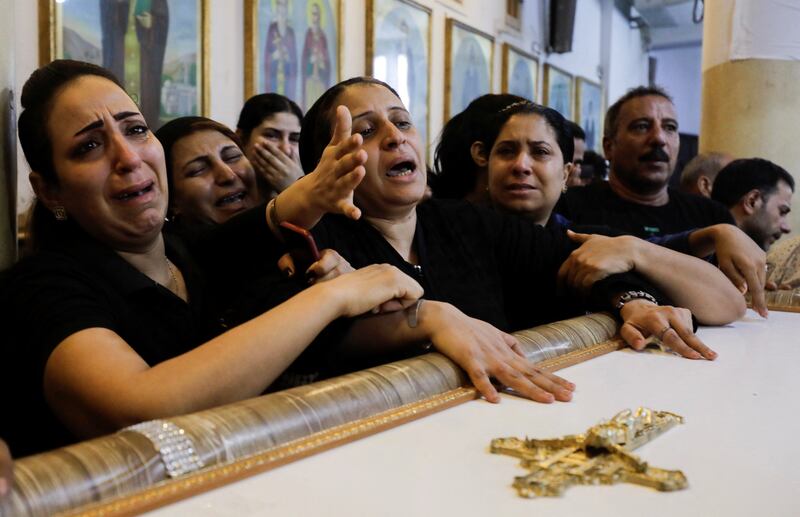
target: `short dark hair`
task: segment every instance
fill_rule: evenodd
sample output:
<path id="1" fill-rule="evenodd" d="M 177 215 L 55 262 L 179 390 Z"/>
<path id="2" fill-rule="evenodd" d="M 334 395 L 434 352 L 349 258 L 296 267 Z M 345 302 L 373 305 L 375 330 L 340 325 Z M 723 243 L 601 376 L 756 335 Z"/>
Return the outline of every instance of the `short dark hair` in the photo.
<path id="1" fill-rule="evenodd" d="M 558 111 L 532 102 L 522 97 L 510 94 L 485 94 L 472 101 L 465 110 L 455 116 L 445 124 L 436 147 L 434 159 L 435 177 L 431 178 L 431 186 L 436 197 L 462 199 L 475 188 L 479 168 L 472 158 L 471 147 L 474 142 L 483 142 L 487 153 L 491 150 L 504 125 L 514 114 L 534 114 L 543 117 L 554 132 L 565 163 L 571 162 L 574 151 L 574 139 L 566 120 Z"/>
<path id="2" fill-rule="evenodd" d="M 571 120 L 567 120 L 566 123 L 570 129 L 572 133 L 574 139 L 586 141 L 586 136 L 585 132 L 581 126 Z"/>
<path id="3" fill-rule="evenodd" d="M 736 159 L 720 170 L 714 182 L 711 194 L 713 199 L 730 208 L 736 204 L 745 194 L 755 189 L 759 190 L 765 199 L 777 190 L 779 181 L 785 181 L 794 192 L 794 179 L 786 170 L 771 161 L 761 158 Z"/>
<path id="4" fill-rule="evenodd" d="M 240 113 L 237 124 L 237 130 L 240 131 L 242 143 L 245 144 L 249 141 L 252 131 L 262 123 L 267 118 L 277 113 L 293 113 L 297 118 L 299 123 L 302 124 L 303 116 L 302 111 L 298 105 L 288 97 L 275 93 L 265 93 L 256 95 L 248 99 L 243 106 Z"/>
<path id="5" fill-rule="evenodd" d="M 31 170 L 40 175 L 45 182 L 58 186 L 58 177 L 55 170 L 53 159 L 52 139 L 48 131 L 48 123 L 56 96 L 71 82 L 83 76 L 98 76 L 110 81 L 125 91 L 124 86 L 114 74 L 105 68 L 89 63 L 71 60 L 55 60 L 39 68 L 33 72 L 23 86 L 20 102 L 23 110 L 18 119 L 18 135 L 23 152 Z M 30 218 L 30 249 L 34 252 L 68 228 L 73 229 L 78 227 L 72 220 L 59 223 L 45 206 L 35 199 Z"/>
<path id="6" fill-rule="evenodd" d="M 224 124 L 208 118 L 195 116 L 178 117 L 168 122 L 156 131 L 155 135 L 163 146 L 168 185 L 170 211 L 173 207 L 174 195 L 174 173 L 172 160 L 174 145 L 181 139 L 191 134 L 202 131 L 211 130 L 222 134 L 230 139 L 242 150 L 243 146 L 238 135 Z"/>
<path id="7" fill-rule="evenodd" d="M 336 102 L 339 96 L 350 86 L 363 84 L 383 86 L 399 99 L 399 94 L 387 83 L 371 77 L 360 76 L 351 78 L 340 82 L 328 89 L 314 104 L 307 112 L 302 121 L 299 148 L 301 163 L 305 173 L 313 171 L 320 159 L 325 148 L 331 140 L 333 128 L 332 114 L 336 107 Z"/>
<path id="8" fill-rule="evenodd" d="M 609 170 L 609 162 L 605 158 L 605 157 L 594 151 L 588 150 L 584 155 L 580 177 L 585 180 L 588 179 L 593 183 L 599 183 L 604 181 L 607 179 Z"/>
<path id="9" fill-rule="evenodd" d="M 633 99 L 648 96 L 660 96 L 672 103 L 674 102 L 672 98 L 662 87 L 656 86 L 639 86 L 629 90 L 612 105 L 606 113 L 604 124 L 604 137 L 614 137 L 618 128 L 620 112 L 624 104 Z"/>

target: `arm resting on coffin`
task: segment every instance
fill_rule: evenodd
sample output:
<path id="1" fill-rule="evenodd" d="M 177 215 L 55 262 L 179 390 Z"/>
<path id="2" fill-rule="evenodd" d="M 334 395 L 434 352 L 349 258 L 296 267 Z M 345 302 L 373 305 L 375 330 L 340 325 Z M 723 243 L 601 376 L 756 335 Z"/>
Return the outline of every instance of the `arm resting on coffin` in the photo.
<path id="1" fill-rule="evenodd" d="M 737 320 L 745 314 L 746 306 L 741 294 L 719 269 L 704 261 L 631 236 L 609 237 L 594 235 L 577 234 L 570 232 L 571 238 L 582 243 L 581 247 L 574 251 L 562 266 L 559 272 L 560 281 L 584 292 L 595 282 L 611 274 L 634 271 L 658 288 L 677 306 L 688 308 L 702 324 L 721 325 Z"/>
<path id="2" fill-rule="evenodd" d="M 415 309 L 361 318 L 353 324 L 343 346 L 345 352 L 355 355 L 375 354 L 375 343 L 380 343 L 383 352 L 389 349 L 406 349 L 410 346 L 422 346 L 429 343 L 464 369 L 477 389 L 489 402 L 500 402 L 500 397 L 490 381 L 490 376 L 526 397 L 540 402 L 549 403 L 555 400 L 566 401 L 571 399 L 574 385 L 553 374 L 542 371 L 525 358 L 514 337 L 481 320 L 469 317 L 451 304 L 429 300 L 425 300 L 419 304 L 417 316 L 418 325 L 413 328 L 408 324 L 407 312 Z"/>
<path id="3" fill-rule="evenodd" d="M 140 421 L 192 412 L 258 395 L 295 359 L 323 328 L 336 318 L 352 316 L 366 312 L 390 300 L 401 306 L 409 305 L 422 295 L 422 289 L 415 281 L 392 266 L 374 265 L 311 287 L 271 310 L 181 355 L 154 366 L 149 365 L 118 335 L 109 329 L 89 328 L 70 335 L 57 346 L 47 361 L 44 380 L 44 391 L 48 402 L 58 416 L 77 435 L 87 437 L 109 432 Z"/>

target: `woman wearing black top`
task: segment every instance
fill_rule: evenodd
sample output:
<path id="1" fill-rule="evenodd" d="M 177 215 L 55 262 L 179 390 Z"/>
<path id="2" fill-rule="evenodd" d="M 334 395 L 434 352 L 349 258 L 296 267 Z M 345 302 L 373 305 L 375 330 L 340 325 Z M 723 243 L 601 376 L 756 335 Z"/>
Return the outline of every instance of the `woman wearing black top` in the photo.
<path id="1" fill-rule="evenodd" d="M 9 417 L 0 420 L 0 433 L 18 456 L 113 430 L 144 420 L 190 412 L 258 395 L 294 360 L 321 330 L 338 317 L 358 315 L 388 302 L 395 310 L 411 304 L 423 293 L 418 284 L 389 265 L 368 268 L 315 285 L 268 312 L 226 332 L 208 313 L 203 284 L 179 241 L 164 236 L 162 229 L 167 208 L 167 187 L 163 150 L 136 106 L 115 77 L 106 70 L 86 63 L 62 60 L 53 62 L 34 72 L 22 91 L 19 137 L 31 169 L 31 181 L 38 198 L 33 225 L 36 253 L 10 270 L 0 288 L 0 314 L 9 335 L 3 342 L 2 393 L 11 393 Z M 284 207 L 315 219 L 314 211 L 348 209 L 347 195 L 362 176 L 349 141 L 341 141 L 335 158 L 323 164 L 325 170 L 296 183 L 280 197 Z"/>
<path id="2" fill-rule="evenodd" d="M 436 174 L 433 181 L 436 197 L 468 200 L 478 205 L 527 218 L 537 224 L 559 228 L 572 227 L 568 220 L 552 212 L 566 184 L 572 165 L 563 158 L 572 156 L 572 139 L 567 121 L 556 111 L 511 94 L 486 94 L 472 101 L 469 106 L 446 123 L 436 149 Z M 567 233 L 573 241 L 585 244 L 573 253 L 559 270 L 559 279 L 581 289 L 611 273 L 634 270 L 651 280 L 672 298 L 685 293 L 695 301 L 695 316 L 707 324 L 725 324 L 731 314 L 744 313 L 744 299 L 719 270 L 710 264 L 688 255 L 688 233 L 643 240 L 632 236 L 606 237 L 602 235 L 622 235 L 611 228 L 584 226 L 575 230 L 599 235 Z"/>
<path id="3" fill-rule="evenodd" d="M 426 290 L 427 300 L 419 309 L 420 328 L 429 318 L 461 323 L 447 326 L 454 336 L 482 333 L 485 350 L 514 344 L 505 334 L 479 326 L 478 319 L 510 331 L 563 313 L 564 303 L 574 302 L 574 295 L 559 296 L 556 290 L 556 272 L 575 246 L 563 232 L 549 231 L 521 219 L 483 211 L 468 204 L 434 201 L 420 204 L 426 186 L 424 150 L 410 116 L 397 95 L 388 85 L 370 78 L 355 78 L 334 86 L 324 94 L 305 115 L 300 143 L 301 157 L 305 170 L 310 170 L 330 152 L 325 149 L 335 123 L 352 118 L 352 132 L 363 137 L 366 175 L 354 193 L 354 202 L 364 217 L 357 222 L 337 216 L 328 216 L 313 231 L 321 243 L 336 250 L 355 267 L 376 262 L 389 262 L 418 279 Z M 623 337 L 634 347 L 642 347 L 646 336 L 656 335 L 685 357 L 713 359 L 716 355 L 692 333 L 689 310 L 658 306 L 641 297 L 622 305 Z M 636 277 L 613 275 L 593 286 L 593 308 L 611 307 L 620 294 L 640 284 Z M 395 330 L 385 324 L 373 330 L 384 342 L 411 332 L 396 315 L 381 318 L 397 320 Z M 492 394 L 487 369 L 478 366 L 466 368 L 475 384 Z M 283 211 L 279 200 L 268 211 L 272 224 L 292 217 Z M 521 387 L 536 400 L 550 401 L 553 397 L 527 385 Z M 734 311 L 719 320 L 731 321 L 740 315 Z M 691 296 L 684 296 L 679 301 L 692 305 Z M 550 150 L 563 162 L 559 148 Z M 417 328 L 420 339 L 430 337 Z M 539 378 L 527 376 L 536 385 Z"/>

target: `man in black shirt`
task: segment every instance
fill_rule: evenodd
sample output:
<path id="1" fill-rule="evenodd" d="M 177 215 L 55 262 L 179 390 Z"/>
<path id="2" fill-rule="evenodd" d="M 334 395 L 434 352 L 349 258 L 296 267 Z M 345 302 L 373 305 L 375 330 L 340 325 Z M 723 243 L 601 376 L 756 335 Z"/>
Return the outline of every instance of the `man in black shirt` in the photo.
<path id="1" fill-rule="evenodd" d="M 668 187 L 669 179 L 674 169 L 678 155 L 679 141 L 677 116 L 671 99 L 663 90 L 653 87 L 639 87 L 628 92 L 609 109 L 606 117 L 603 144 L 605 153 L 610 163 L 609 182 L 569 190 L 562 198 L 555 210 L 577 224 L 607 225 L 643 238 L 676 233 L 721 223 L 734 224 L 733 218 L 724 207 L 709 200 L 679 192 Z"/>
<path id="2" fill-rule="evenodd" d="M 575 224 L 605 225 L 642 238 L 688 232 L 688 247 L 692 255 L 704 257 L 716 251 L 719 267 L 743 293 L 749 290 L 753 297 L 753 306 L 764 317 L 767 313 L 763 292 L 765 280 L 766 256 L 745 234 L 735 227 L 735 221 L 726 208 L 717 202 L 698 196 L 683 193 L 667 186 L 676 164 L 679 147 L 678 121 L 672 98 L 662 88 L 641 86 L 630 90 L 609 108 L 605 118 L 603 148 L 610 165 L 609 182 L 568 189 L 554 210 Z"/>
<path id="3" fill-rule="evenodd" d="M 714 181 L 711 198 L 729 208 L 738 226 L 760 246 L 766 250 L 785 233 L 790 233 L 790 226 L 787 217 L 791 210 L 791 203 L 794 190 L 794 179 L 785 169 L 767 160 L 759 158 L 735 160 L 721 170 Z"/>

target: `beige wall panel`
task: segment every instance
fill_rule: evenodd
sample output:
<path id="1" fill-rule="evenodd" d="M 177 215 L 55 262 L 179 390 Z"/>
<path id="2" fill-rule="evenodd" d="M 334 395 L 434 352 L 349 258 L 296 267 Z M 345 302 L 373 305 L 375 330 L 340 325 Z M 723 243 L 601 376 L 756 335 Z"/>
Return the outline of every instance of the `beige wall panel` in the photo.
<path id="1" fill-rule="evenodd" d="M 800 96 L 797 89 L 800 84 L 800 63 L 788 61 L 768 60 L 744 60 L 724 63 L 708 69 L 703 73 L 702 115 L 699 148 L 701 152 L 725 152 L 737 157 L 764 157 L 787 169 L 800 185 L 800 144 L 798 140 L 798 129 L 800 125 Z M 794 235 L 800 228 L 800 208 L 796 208 L 790 216 Z"/>

